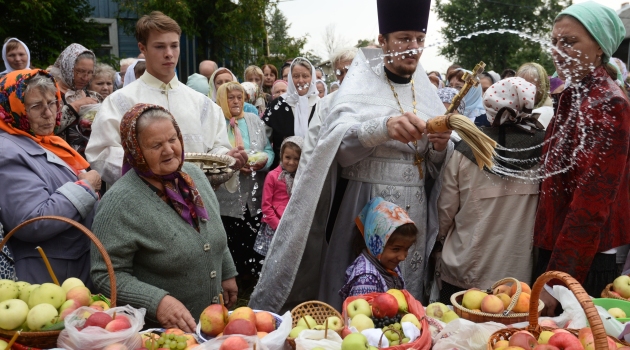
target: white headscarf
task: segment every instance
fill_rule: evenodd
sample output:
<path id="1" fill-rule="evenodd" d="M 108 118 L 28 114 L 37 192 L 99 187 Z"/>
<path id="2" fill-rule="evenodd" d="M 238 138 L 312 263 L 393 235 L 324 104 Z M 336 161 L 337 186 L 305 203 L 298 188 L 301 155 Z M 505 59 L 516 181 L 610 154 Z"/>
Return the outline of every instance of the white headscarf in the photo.
<path id="1" fill-rule="evenodd" d="M 138 62 L 141 61 L 145 61 L 145 59 L 138 59 L 129 65 L 125 74 L 124 82 L 123 87 L 127 86 L 136 80 L 134 69 Z"/>
<path id="2" fill-rule="evenodd" d="M 23 42 L 16 38 L 9 38 L 3 46 L 2 51 L 2 58 L 4 62 L 5 66 L 6 69 L 2 72 L 0 74 L 6 74 L 11 72 L 15 70 L 10 66 L 10 65 L 7 59 L 6 53 L 7 54 L 6 50 L 7 44 L 11 41 L 16 41 L 18 42 L 24 47 L 27 54 L 27 62 L 26 69 L 29 69 L 30 65 L 30 58 L 31 58 L 29 49 L 28 48 Z"/>
<path id="3" fill-rule="evenodd" d="M 288 89 L 286 93 L 282 95 L 283 99 L 293 108 L 294 116 L 294 134 L 297 136 L 306 137 L 308 133 L 308 121 L 311 109 L 319 100 L 318 91 L 315 84 L 316 79 L 314 66 L 306 58 L 298 57 L 291 63 L 288 79 Z M 292 71 L 295 64 L 305 61 L 311 66 L 311 83 L 309 84 L 307 93 L 303 96 L 299 95 L 292 78 Z"/>
<path id="4" fill-rule="evenodd" d="M 328 95 L 328 89 L 327 85 L 325 81 L 321 79 L 317 79 L 319 80 L 316 80 L 316 84 L 318 83 L 322 83 L 324 87 L 324 97 Z"/>
<path id="5" fill-rule="evenodd" d="M 218 69 L 211 75 L 211 76 L 209 80 L 209 96 L 212 100 L 212 101 L 216 102 L 217 93 L 217 89 L 215 87 L 215 79 L 217 75 L 225 73 L 226 71 L 230 73 L 231 74 L 233 79 L 231 80 L 234 82 L 238 82 L 238 79 L 229 69 L 222 67 Z"/>

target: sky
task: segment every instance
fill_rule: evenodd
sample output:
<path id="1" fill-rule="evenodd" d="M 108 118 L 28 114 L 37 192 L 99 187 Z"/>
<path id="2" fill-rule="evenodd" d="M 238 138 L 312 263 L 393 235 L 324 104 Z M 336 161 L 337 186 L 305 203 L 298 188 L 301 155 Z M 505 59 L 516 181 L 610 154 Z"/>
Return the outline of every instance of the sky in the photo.
<path id="1" fill-rule="evenodd" d="M 356 45 L 359 39 L 371 39 L 375 41 L 378 35 L 378 24 L 376 0 L 280 0 L 279 7 L 283 12 L 291 25 L 289 32 L 290 36 L 298 37 L 308 35 L 308 39 L 305 49 L 310 50 L 324 59 L 328 59 L 323 40 L 325 29 L 329 24 L 334 24 L 339 36 L 345 39 L 348 46 Z M 426 71 L 437 70 L 444 73 L 451 62 L 440 56 L 438 47 L 431 47 L 423 52 L 421 62 Z M 426 44 L 428 46 L 439 43 L 443 40 L 439 32 L 440 28 L 444 26 L 443 22 L 438 20 L 435 12 L 431 11 L 429 20 Z M 630 0 L 593 0 L 616 10 L 620 8 L 622 3 L 629 2 Z M 574 0 L 573 3 L 580 3 L 588 0 Z"/>

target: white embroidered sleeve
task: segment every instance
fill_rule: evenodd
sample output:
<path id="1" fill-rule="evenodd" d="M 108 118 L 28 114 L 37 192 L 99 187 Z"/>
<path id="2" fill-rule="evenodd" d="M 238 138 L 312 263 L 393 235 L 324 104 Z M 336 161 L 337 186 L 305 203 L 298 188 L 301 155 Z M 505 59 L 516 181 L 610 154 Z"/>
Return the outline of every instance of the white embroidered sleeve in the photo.
<path id="1" fill-rule="evenodd" d="M 382 117 L 369 120 L 365 122 L 361 123 L 358 132 L 358 138 L 362 145 L 367 148 L 375 147 L 384 143 L 390 140 L 386 124 L 390 117 Z"/>

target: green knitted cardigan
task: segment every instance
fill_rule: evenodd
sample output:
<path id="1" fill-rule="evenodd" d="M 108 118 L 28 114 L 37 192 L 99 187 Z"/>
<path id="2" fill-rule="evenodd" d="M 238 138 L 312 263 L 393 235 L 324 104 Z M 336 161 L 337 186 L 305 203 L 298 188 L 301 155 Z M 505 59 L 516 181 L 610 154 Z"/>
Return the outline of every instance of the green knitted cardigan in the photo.
<path id="1" fill-rule="evenodd" d="M 157 325 L 156 311 L 159 303 L 165 295 L 171 295 L 185 305 L 196 320 L 208 305 L 219 302 L 218 295 L 222 292 L 221 282 L 236 276 L 237 272 L 227 245 L 227 237 L 221 221 L 217 199 L 206 177 L 198 167 L 185 162 L 182 170 L 192 177 L 201 195 L 210 219 L 200 223 L 200 233 L 187 223 L 166 203 L 133 171 L 129 171 L 108 190 L 98 206 L 92 229 L 109 254 L 116 275 L 117 305 L 129 305 L 147 310 L 146 319 L 148 325 Z M 110 296 L 109 276 L 103 258 L 93 245 L 91 252 L 91 276 L 98 292 Z"/>

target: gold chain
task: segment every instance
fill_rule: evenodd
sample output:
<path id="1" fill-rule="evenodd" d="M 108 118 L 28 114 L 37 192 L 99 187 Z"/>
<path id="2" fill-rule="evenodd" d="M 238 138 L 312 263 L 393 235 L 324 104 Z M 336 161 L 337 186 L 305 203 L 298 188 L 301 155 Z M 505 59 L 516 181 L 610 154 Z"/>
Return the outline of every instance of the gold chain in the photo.
<path id="1" fill-rule="evenodd" d="M 420 154 L 418 150 L 417 141 L 413 141 L 415 153 L 415 159 L 414 163 L 418 168 L 420 178 L 423 178 L 422 163 L 424 159 Z M 398 95 L 393 85 L 387 76 L 386 79 L 391 89 L 402 114 L 406 113 L 403 108 Z M 416 106 L 417 104 L 415 92 L 415 86 L 414 81 L 415 80 L 411 79 L 411 88 L 413 99 L 412 106 L 413 104 L 413 114 L 417 116 L 417 110 Z"/>

